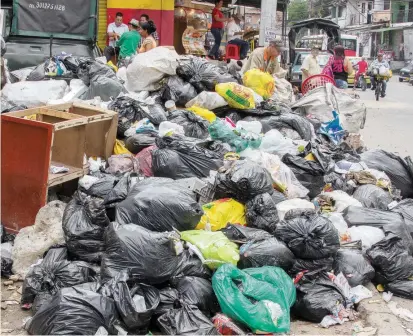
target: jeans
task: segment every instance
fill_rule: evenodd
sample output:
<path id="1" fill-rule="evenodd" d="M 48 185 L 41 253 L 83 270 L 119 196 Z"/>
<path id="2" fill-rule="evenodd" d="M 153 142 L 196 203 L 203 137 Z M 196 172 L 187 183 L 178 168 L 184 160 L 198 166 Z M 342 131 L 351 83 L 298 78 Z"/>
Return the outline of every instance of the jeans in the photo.
<path id="1" fill-rule="evenodd" d="M 210 51 L 210 56 L 214 56 L 217 60 L 219 57 L 219 50 L 222 38 L 223 29 L 215 28 L 211 28 L 211 32 L 214 37 L 215 41 L 215 43 L 211 50 Z"/>
<path id="2" fill-rule="evenodd" d="M 240 56 L 241 60 L 245 59 L 247 56 L 249 49 L 249 43 L 239 38 L 236 38 L 232 40 L 227 43 L 230 44 L 236 45 L 240 47 Z"/>
<path id="3" fill-rule="evenodd" d="M 335 82 L 337 87 L 341 89 L 346 89 L 348 88 L 348 84 L 347 81 L 342 80 L 340 79 L 336 79 Z"/>
<path id="4" fill-rule="evenodd" d="M 387 86 L 387 82 L 388 81 L 384 80 L 382 82 L 382 90 L 381 94 L 384 95 L 386 91 Z M 376 85 L 376 81 L 374 76 L 372 76 L 370 77 L 371 81 L 372 89 L 375 89 Z"/>

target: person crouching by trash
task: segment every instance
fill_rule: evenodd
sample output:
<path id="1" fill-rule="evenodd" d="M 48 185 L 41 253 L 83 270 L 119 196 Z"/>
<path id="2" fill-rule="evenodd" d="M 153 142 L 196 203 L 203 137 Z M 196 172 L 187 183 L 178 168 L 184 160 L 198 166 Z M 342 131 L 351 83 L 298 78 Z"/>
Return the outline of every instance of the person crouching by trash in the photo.
<path id="1" fill-rule="evenodd" d="M 119 47 L 119 63 L 122 64 L 125 59 L 133 56 L 137 54 L 137 50 L 141 37 L 138 31 L 139 23 L 136 19 L 132 19 L 129 23 L 129 31 L 123 34 L 117 42 L 117 47 Z"/>
<path id="2" fill-rule="evenodd" d="M 281 40 L 274 40 L 269 43 L 268 47 L 256 48 L 251 54 L 249 58 L 245 63 L 242 69 L 242 74 L 252 69 L 259 69 L 272 75 L 279 73 L 281 69 L 280 65 L 277 58 L 285 48 L 284 48 Z"/>

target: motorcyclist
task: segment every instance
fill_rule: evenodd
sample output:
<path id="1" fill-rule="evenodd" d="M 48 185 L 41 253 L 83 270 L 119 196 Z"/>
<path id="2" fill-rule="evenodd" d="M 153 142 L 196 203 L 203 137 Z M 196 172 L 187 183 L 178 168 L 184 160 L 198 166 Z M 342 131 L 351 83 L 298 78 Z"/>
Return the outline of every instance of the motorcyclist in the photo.
<path id="1" fill-rule="evenodd" d="M 358 83 L 358 78 L 359 80 L 360 75 L 366 73 L 368 68 L 368 64 L 365 57 L 362 57 L 362 60 L 360 61 L 356 64 L 358 68 L 357 72 L 355 76 L 355 83 Z"/>
<path id="2" fill-rule="evenodd" d="M 376 60 L 373 61 L 370 66 L 371 84 L 372 84 L 371 89 L 374 90 L 376 89 L 376 78 L 374 74 L 374 70 L 380 71 L 378 70 L 382 67 L 385 67 L 386 69 L 390 69 L 389 63 L 383 58 L 383 54 L 379 53 Z M 382 88 L 381 97 L 385 97 L 387 85 L 387 81 L 383 81 L 382 86 Z"/>

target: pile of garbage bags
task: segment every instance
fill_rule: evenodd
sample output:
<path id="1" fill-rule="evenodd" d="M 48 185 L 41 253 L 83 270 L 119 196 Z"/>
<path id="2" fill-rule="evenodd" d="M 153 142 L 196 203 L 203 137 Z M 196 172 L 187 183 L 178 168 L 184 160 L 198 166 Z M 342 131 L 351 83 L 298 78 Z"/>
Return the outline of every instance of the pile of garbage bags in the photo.
<path id="1" fill-rule="evenodd" d="M 32 261 L 24 263 L 28 229 L 17 234 L 15 246 L 2 238 L 2 275 L 9 276 L 13 271 L 25 277 L 21 304 L 35 313 L 26 327 L 31 334 L 144 334 L 149 332 L 176 335 L 224 333 L 226 327 L 235 333 L 289 333 L 291 316 L 314 322 L 326 327 L 351 317 L 356 304 L 370 293 L 364 286 L 371 281 L 398 296 L 413 299 L 413 165 L 411 160 L 380 150 L 366 150 L 353 141 L 365 120 L 365 106 L 332 87 L 315 89 L 292 105 L 280 100 L 275 78 L 256 70 L 244 78 L 222 67 L 196 57 L 184 59 L 165 48 L 158 48 L 130 60 L 123 70 L 123 78 L 107 65 L 82 59 L 72 69 L 87 88 L 85 99 L 100 96 L 106 107 L 118 113 L 117 139 L 113 155 L 108 158 L 89 158 L 91 169 L 79 182 L 79 188 L 58 215 L 58 239 L 45 239 Z"/>

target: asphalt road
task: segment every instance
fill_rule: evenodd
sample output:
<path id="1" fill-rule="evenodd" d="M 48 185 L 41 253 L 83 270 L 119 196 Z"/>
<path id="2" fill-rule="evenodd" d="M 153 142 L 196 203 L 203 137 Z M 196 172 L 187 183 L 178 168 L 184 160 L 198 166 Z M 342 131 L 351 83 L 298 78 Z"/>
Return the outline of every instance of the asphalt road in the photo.
<path id="1" fill-rule="evenodd" d="M 413 86 L 406 82 L 400 83 L 396 74 L 389 82 L 387 88 L 387 94 L 385 98 L 381 99 L 377 102 L 375 99 L 374 92 L 369 89 L 362 93 L 360 89 L 357 90 L 361 100 L 367 105 L 367 118 L 365 128 L 360 132 L 363 136 L 365 143 L 368 148 L 381 148 L 388 151 L 396 152 L 403 157 L 410 155 L 413 159 Z"/>

